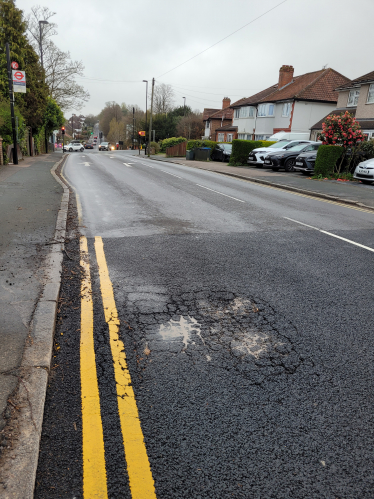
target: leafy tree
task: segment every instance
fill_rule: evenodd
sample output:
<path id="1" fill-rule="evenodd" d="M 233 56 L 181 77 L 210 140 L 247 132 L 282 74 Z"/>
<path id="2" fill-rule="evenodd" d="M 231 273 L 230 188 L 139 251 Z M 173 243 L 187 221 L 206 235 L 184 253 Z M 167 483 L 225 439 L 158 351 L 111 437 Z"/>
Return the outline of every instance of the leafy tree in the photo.
<path id="1" fill-rule="evenodd" d="M 13 0 L 0 0 L 0 93 L 8 100 L 8 88 L 5 43 L 9 42 L 11 59 L 18 62 L 20 69 L 26 71 L 26 78 L 27 90 L 26 94 L 15 93 L 15 99 L 19 109 L 25 119 L 28 126 L 31 126 L 34 132 L 43 124 L 44 114 L 47 103 L 48 89 L 43 80 L 43 73 L 38 58 L 38 56 L 28 40 L 26 34 L 27 27 L 21 10 L 16 7 Z"/>
<path id="2" fill-rule="evenodd" d="M 122 110 L 118 103 L 115 102 L 115 101 L 105 102 L 105 106 L 99 115 L 100 121 L 100 128 L 103 132 L 105 137 L 108 135 L 110 128 L 110 123 L 114 117 L 118 122 L 123 118 Z"/>
<path id="3" fill-rule="evenodd" d="M 113 118 L 110 123 L 110 128 L 109 132 L 107 136 L 108 141 L 113 143 L 117 143 L 126 139 L 126 135 L 125 124 L 122 120 L 118 122 L 115 118 Z"/>
<path id="4" fill-rule="evenodd" d="M 204 125 L 202 115 L 199 111 L 195 112 L 192 112 L 185 116 L 180 119 L 177 125 L 177 134 L 181 136 L 186 137 L 193 140 L 200 139 L 204 134 Z"/>
<path id="5" fill-rule="evenodd" d="M 9 102 L 2 98 L 0 98 L 0 135 L 3 139 L 3 145 L 13 144 L 12 126 L 11 119 L 11 115 Z M 15 108 L 15 115 L 18 119 L 18 137 L 20 141 L 24 137 L 25 127 L 26 126 L 25 121 L 17 106 Z"/>
<path id="6" fill-rule="evenodd" d="M 63 113 L 61 109 L 58 105 L 53 99 L 49 97 L 44 117 L 44 127 L 48 135 L 53 131 L 58 129 L 65 123 L 65 119 Z"/>
<path id="7" fill-rule="evenodd" d="M 99 120 L 98 116 L 96 116 L 92 114 L 89 114 L 85 116 L 85 123 L 88 127 L 92 127 L 93 128 L 98 121 Z"/>
<path id="8" fill-rule="evenodd" d="M 322 133 L 318 134 L 318 140 L 322 141 L 324 145 L 338 145 L 345 148 L 354 147 L 360 142 L 364 140 L 360 125 L 352 115 L 347 110 L 345 113 L 341 113 L 339 116 L 332 114 L 326 117 L 325 121 L 322 125 Z"/>

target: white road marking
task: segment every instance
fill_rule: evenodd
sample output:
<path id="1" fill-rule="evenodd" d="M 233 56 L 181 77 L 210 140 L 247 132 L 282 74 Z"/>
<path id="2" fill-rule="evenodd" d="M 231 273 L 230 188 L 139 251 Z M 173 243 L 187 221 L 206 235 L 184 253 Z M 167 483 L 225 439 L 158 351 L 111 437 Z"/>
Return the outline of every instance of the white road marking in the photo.
<path id="1" fill-rule="evenodd" d="M 90 166 L 90 163 L 88 162 L 83 162 L 85 163 L 80 163 L 78 164 L 83 164 L 85 166 Z"/>
<path id="2" fill-rule="evenodd" d="M 244 203 L 245 201 L 225 194 L 218 191 L 216 191 L 207 187 L 203 186 L 199 184 L 196 184 L 196 185 L 211 191 L 222 195 L 230 198 L 240 202 Z"/>
<path id="3" fill-rule="evenodd" d="M 162 170 L 161 171 L 165 173 L 176 177 L 181 179 L 183 178 L 176 175 L 166 171 Z"/>
<path id="4" fill-rule="evenodd" d="M 334 234 L 315 227 L 301 222 L 287 217 L 283 217 L 283 218 L 307 227 L 318 231 L 322 233 L 349 243 L 351 244 L 367 250 L 371 252 L 374 252 L 374 248 L 371 248 L 351 240 L 342 237 Z"/>
<path id="5" fill-rule="evenodd" d="M 132 168 L 132 166 L 131 165 L 127 163 L 122 163 L 126 166 Z"/>

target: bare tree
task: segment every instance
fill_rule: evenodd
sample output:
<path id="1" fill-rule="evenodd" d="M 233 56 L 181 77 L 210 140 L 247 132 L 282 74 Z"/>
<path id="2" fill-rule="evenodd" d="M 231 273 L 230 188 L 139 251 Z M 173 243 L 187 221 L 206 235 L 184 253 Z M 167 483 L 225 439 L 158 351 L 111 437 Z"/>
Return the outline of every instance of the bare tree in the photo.
<path id="1" fill-rule="evenodd" d="M 82 61 L 71 61 L 70 52 L 63 52 L 52 42 L 51 37 L 57 34 L 57 25 L 49 21 L 55 14 L 46 7 L 34 6 L 26 19 L 28 24 L 28 30 L 30 42 L 41 56 L 45 73 L 45 79 L 49 89 L 49 94 L 59 105 L 63 109 L 80 109 L 89 98 L 89 93 L 80 85 L 75 80 L 75 76 L 83 76 L 84 67 Z M 39 26 L 39 21 L 48 21 L 48 24 L 41 24 L 41 32 Z"/>
<path id="2" fill-rule="evenodd" d="M 197 110 L 190 113 L 186 116 L 181 118 L 176 127 L 177 133 L 180 136 L 195 140 L 196 139 L 200 139 L 204 134 L 204 126 L 202 113 Z"/>
<path id="3" fill-rule="evenodd" d="M 165 114 L 169 112 L 173 109 L 174 101 L 174 92 L 171 85 L 162 83 L 160 84 L 156 84 L 154 91 L 154 97 L 153 108 L 155 114 Z"/>

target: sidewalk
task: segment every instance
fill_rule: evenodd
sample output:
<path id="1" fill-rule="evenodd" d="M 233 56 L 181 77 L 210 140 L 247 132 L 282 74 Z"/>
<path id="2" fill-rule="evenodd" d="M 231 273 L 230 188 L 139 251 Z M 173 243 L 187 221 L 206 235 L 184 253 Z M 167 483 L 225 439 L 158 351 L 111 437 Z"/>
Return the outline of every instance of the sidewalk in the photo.
<path id="1" fill-rule="evenodd" d="M 31 331 L 31 326 L 37 304 L 40 300 L 46 282 L 47 272 L 46 258 L 50 255 L 51 245 L 55 237 L 56 223 L 61 204 L 63 189 L 51 173 L 51 167 L 63 157 L 59 152 L 21 160 L 18 166 L 10 165 L 0 167 L 0 318 L 0 459 L 5 456 L 6 450 L 13 447 L 19 431 L 11 418 L 19 411 L 19 407 L 15 409 L 13 396 L 24 373 L 21 366 L 25 345 Z M 7 497 L 2 495 L 3 487 L 0 483 L 0 497 Z M 8 422 L 6 434 L 2 431 Z M 32 397 L 32 392 L 27 395 Z M 34 419 L 37 417 L 34 411 Z"/>
<path id="2" fill-rule="evenodd" d="M 184 158 L 172 158 L 160 157 L 160 155 L 153 155 L 150 159 L 180 164 L 195 168 L 202 169 L 241 178 L 268 185 L 278 186 L 290 190 L 307 194 L 314 195 L 324 198 L 345 202 L 374 209 L 374 186 L 366 185 L 356 182 L 344 182 L 333 180 L 312 180 L 305 176 L 298 173 L 274 172 L 267 169 L 252 167 L 233 167 L 229 166 L 225 163 L 211 161 L 207 162 L 201 161 L 191 161 Z"/>

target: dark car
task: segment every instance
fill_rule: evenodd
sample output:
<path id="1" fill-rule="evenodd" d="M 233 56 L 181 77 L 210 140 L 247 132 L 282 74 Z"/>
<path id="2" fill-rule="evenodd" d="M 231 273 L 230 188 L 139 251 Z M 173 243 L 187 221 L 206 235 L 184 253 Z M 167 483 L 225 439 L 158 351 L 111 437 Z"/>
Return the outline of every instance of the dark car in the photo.
<path id="1" fill-rule="evenodd" d="M 294 170 L 300 172 L 304 174 L 308 174 L 313 173 L 316 159 L 317 155 L 317 151 L 312 151 L 310 152 L 304 152 L 300 154 L 296 158 L 294 166 Z"/>
<path id="2" fill-rule="evenodd" d="M 267 156 L 264 161 L 264 166 L 270 168 L 274 171 L 277 171 L 282 168 L 288 172 L 294 171 L 295 162 L 297 157 L 302 153 L 310 152 L 314 151 L 316 152 L 321 144 L 320 142 L 305 144 L 299 144 L 292 147 L 287 150 L 282 151 L 277 153 L 272 153 Z"/>
<path id="3" fill-rule="evenodd" d="M 214 148 L 211 157 L 212 160 L 225 162 L 225 161 L 229 162 L 232 151 L 232 145 L 230 144 L 217 144 Z"/>
<path id="4" fill-rule="evenodd" d="M 85 149 L 93 149 L 93 145 L 90 143 L 88 143 L 84 145 Z"/>

